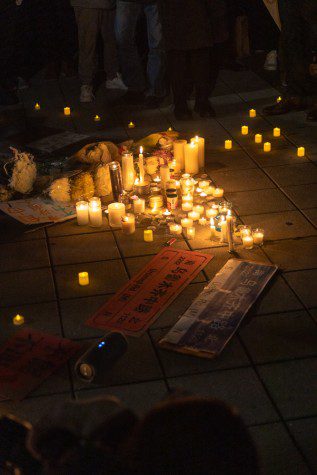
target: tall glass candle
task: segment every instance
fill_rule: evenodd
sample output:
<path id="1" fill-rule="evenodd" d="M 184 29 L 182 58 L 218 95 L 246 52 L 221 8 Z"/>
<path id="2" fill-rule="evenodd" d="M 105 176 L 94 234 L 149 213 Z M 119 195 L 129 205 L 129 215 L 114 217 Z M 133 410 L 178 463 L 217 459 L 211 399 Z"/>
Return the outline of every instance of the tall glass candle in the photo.
<path id="1" fill-rule="evenodd" d="M 133 155 L 131 152 L 127 152 L 122 154 L 122 174 L 123 186 L 124 190 L 128 191 L 132 191 L 134 183 L 135 179 L 135 172 L 133 159 Z"/>
<path id="2" fill-rule="evenodd" d="M 198 144 L 198 161 L 199 167 L 200 169 L 204 168 L 205 164 L 205 139 L 202 137 L 196 136 L 192 138 L 191 137 L 191 142 L 194 142 Z"/>
<path id="3" fill-rule="evenodd" d="M 253 247 L 253 243 L 254 241 L 252 235 L 248 235 L 243 237 L 242 238 L 243 247 L 246 249 L 252 249 Z"/>
<path id="4" fill-rule="evenodd" d="M 187 239 L 194 239 L 195 237 L 195 227 L 187 227 L 186 230 L 186 235 Z"/>
<path id="5" fill-rule="evenodd" d="M 77 223 L 79 226 L 88 225 L 89 223 L 89 209 L 88 202 L 84 201 L 80 201 L 76 203 L 76 207 Z"/>
<path id="6" fill-rule="evenodd" d="M 199 171 L 198 150 L 198 145 L 196 142 L 192 142 L 188 144 L 185 144 L 184 148 L 185 170 L 186 173 L 196 175 Z"/>
<path id="7" fill-rule="evenodd" d="M 255 118 L 256 116 L 256 110 L 254 109 L 250 109 L 249 112 L 249 117 L 251 118 Z"/>
<path id="8" fill-rule="evenodd" d="M 136 229 L 135 224 L 135 217 L 133 214 L 129 214 L 130 213 L 127 214 L 121 218 L 121 222 L 122 230 L 123 234 L 129 235 L 134 233 Z"/>
<path id="9" fill-rule="evenodd" d="M 102 211 L 100 198 L 96 197 L 94 197 L 89 200 L 89 216 L 90 226 L 94 227 L 98 227 L 102 226 Z"/>
<path id="10" fill-rule="evenodd" d="M 123 191 L 123 187 L 121 169 L 119 162 L 115 161 L 113 161 L 109 163 L 110 181 L 111 179 L 112 192 L 114 200 L 118 201 L 120 196 L 121 195 Z"/>
<path id="11" fill-rule="evenodd" d="M 109 222 L 110 226 L 115 227 L 121 227 L 121 218 L 125 216 L 125 207 L 124 203 L 115 202 L 108 205 L 108 214 Z"/>
<path id="12" fill-rule="evenodd" d="M 173 141 L 173 152 L 174 158 L 176 161 L 176 165 L 175 172 L 177 173 L 185 168 L 184 155 L 184 147 L 187 142 L 186 140 L 180 140 L 182 139 Z"/>

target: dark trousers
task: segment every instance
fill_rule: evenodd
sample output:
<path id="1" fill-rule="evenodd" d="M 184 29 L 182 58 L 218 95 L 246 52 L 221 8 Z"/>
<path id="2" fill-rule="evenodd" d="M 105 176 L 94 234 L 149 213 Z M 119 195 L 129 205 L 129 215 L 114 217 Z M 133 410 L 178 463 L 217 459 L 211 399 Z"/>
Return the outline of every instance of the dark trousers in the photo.
<path id="1" fill-rule="evenodd" d="M 312 50 L 317 48 L 317 0 L 279 0 L 279 9 L 282 27 L 282 46 L 285 63 L 286 77 L 288 86 L 287 91 L 289 96 L 294 96 L 299 97 L 303 100 L 311 99 L 316 100 L 317 90 L 316 80 L 309 75 L 309 65 L 312 55 Z"/>

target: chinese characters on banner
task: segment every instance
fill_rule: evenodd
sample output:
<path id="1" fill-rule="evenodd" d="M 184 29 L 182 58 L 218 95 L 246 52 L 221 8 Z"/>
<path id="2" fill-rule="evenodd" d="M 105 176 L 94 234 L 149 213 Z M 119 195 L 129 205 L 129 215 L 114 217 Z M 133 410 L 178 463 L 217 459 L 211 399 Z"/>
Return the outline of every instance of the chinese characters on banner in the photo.
<path id="1" fill-rule="evenodd" d="M 105 330 L 117 330 L 135 336 L 145 331 L 158 316 L 197 275 L 213 257 L 209 254 L 166 248 L 161 251 L 135 276 L 86 322 L 87 325 Z"/>
<path id="2" fill-rule="evenodd" d="M 243 318 L 254 303 L 276 271 L 277 266 L 234 259 L 230 259 L 226 264 L 195 300 L 170 331 L 159 343 L 161 347 L 182 353 L 190 354 L 206 358 L 212 358 L 220 354 L 239 326 Z"/>
<path id="3" fill-rule="evenodd" d="M 65 339 L 34 330 L 25 328 L 21 330 L 8 340 L 0 350 L 0 397 L 16 400 L 21 400 L 43 381 L 60 367 L 66 363 L 68 359 L 76 353 L 81 347 L 78 343 Z"/>
<path id="4" fill-rule="evenodd" d="M 73 218 L 76 214 L 75 206 L 70 204 L 57 203 L 47 199 L 38 197 L 36 198 L 31 198 L 23 200 L 17 200 L 0 203 L 0 210 L 20 222 L 27 225 L 31 225 L 52 222 L 57 222 Z"/>

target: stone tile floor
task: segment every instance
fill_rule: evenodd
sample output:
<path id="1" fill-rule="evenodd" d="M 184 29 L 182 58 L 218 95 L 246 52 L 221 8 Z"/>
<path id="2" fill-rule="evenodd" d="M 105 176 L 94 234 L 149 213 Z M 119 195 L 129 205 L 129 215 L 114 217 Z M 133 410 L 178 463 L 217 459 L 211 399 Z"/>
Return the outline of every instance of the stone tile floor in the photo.
<path id="1" fill-rule="evenodd" d="M 102 87 L 93 106 L 78 104 L 78 83 L 76 79 L 46 82 L 36 77 L 31 87 L 21 93 L 22 106 L 0 111 L 1 152 L 10 145 L 27 146 L 36 154 L 43 153 L 39 140 L 54 135 L 58 138 L 65 131 L 77 134 L 54 151 L 53 156 L 59 159 L 95 139 L 109 139 L 117 142 L 173 127 L 187 138 L 198 133 L 206 138 L 206 171 L 217 184 L 224 187 L 226 196 L 232 202 L 241 222 L 265 228 L 266 240 L 264 248 L 248 251 L 237 248 L 240 258 L 276 263 L 281 271 L 250 313 L 250 317 L 217 360 L 208 361 L 161 350 L 155 343 L 164 335 L 203 287 L 230 258 L 225 247 L 210 248 L 207 232 L 200 230 L 194 240 L 179 239 L 177 246 L 186 249 L 199 249 L 214 255 L 214 259 L 166 310 L 143 337 L 129 340 L 129 350 L 110 374 L 105 388 L 97 385 L 86 386 L 77 380 L 72 370 L 73 362 L 50 378 L 22 402 L 0 401 L 0 413 L 11 411 L 34 422 L 54 405 L 68 398 L 82 399 L 106 393 L 116 395 L 141 414 L 175 387 L 192 393 L 219 397 L 238 407 L 257 442 L 265 474 L 307 474 L 317 471 L 316 446 L 317 422 L 317 300 L 316 296 L 317 264 L 316 202 L 317 166 L 317 125 L 305 123 L 305 114 L 300 112 L 274 118 L 265 118 L 260 114 L 261 108 L 275 100 L 280 93 L 253 73 L 222 71 L 212 101 L 217 113 L 217 119 L 176 122 L 169 104 L 151 112 L 138 107 L 113 106 L 111 98 Z M 156 235 L 154 244 L 143 243 L 141 229 L 129 238 L 110 228 L 105 220 L 102 229 L 80 228 L 72 221 L 23 235 L 23 226 L 11 225 L 0 215 L 0 286 L 1 342 L 13 333 L 12 317 L 18 312 L 24 315 L 29 326 L 81 341 L 88 345 L 101 335 L 100 331 L 83 325 L 85 320 L 159 250 L 166 237 L 164 233 Z M 272 143 L 272 153 L 264 154 L 261 147 L 254 144 L 253 135 L 259 132 Z M 88 270 L 92 279 L 89 287 L 78 287 L 75 276 L 79 270 Z M 233 138 L 233 151 L 225 151 L 222 144 L 226 138 Z M 307 153 L 303 159 L 296 156 L 296 146 L 305 146 Z M 274 125 L 282 128 L 282 138 L 271 137 Z M 241 124 L 249 124 L 249 137 L 240 136 Z M 70 118 L 63 117 L 64 105 L 70 105 L 73 112 Z M 247 114 L 250 107 L 257 109 L 257 117 L 251 120 Z M 32 107 L 37 100 L 41 103 L 41 112 L 35 112 Z M 100 124 L 94 123 L 93 117 L 97 112 L 102 118 Z M 131 119 L 137 124 L 135 129 L 126 128 Z"/>

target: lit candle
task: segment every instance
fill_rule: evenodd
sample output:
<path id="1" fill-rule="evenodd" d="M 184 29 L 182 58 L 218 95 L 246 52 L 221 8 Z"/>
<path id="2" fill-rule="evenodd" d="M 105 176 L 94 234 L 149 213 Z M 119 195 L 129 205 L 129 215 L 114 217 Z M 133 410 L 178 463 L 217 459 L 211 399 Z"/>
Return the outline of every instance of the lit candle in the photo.
<path id="1" fill-rule="evenodd" d="M 188 213 L 188 218 L 193 220 L 194 221 L 198 221 L 200 217 L 200 213 L 196 211 L 192 211 Z"/>
<path id="2" fill-rule="evenodd" d="M 231 214 L 231 210 L 229 210 L 226 217 L 227 229 L 227 240 L 229 244 L 229 252 L 233 252 L 234 251 L 233 236 L 233 217 Z"/>
<path id="3" fill-rule="evenodd" d="M 261 246 L 263 245 L 264 236 L 264 232 L 263 229 L 258 228 L 252 231 L 253 240 L 254 244 Z"/>
<path id="4" fill-rule="evenodd" d="M 160 184 L 161 183 L 161 179 L 157 174 L 157 176 L 153 178 L 153 182 L 157 183 L 155 184 Z"/>
<path id="5" fill-rule="evenodd" d="M 169 132 L 173 131 L 173 129 L 174 128 L 170 127 L 168 129 Z"/>
<path id="6" fill-rule="evenodd" d="M 193 219 L 187 218 L 182 218 L 181 221 L 181 225 L 183 228 L 192 227 L 193 225 Z"/>
<path id="7" fill-rule="evenodd" d="M 225 149 L 227 150 L 231 150 L 232 148 L 232 140 L 228 140 L 230 139 L 226 140 L 225 141 Z"/>
<path id="8" fill-rule="evenodd" d="M 152 242 L 153 240 L 153 233 L 152 229 L 145 229 L 144 232 L 144 241 L 147 242 Z"/>
<path id="9" fill-rule="evenodd" d="M 64 107 L 64 115 L 66 116 L 70 116 L 71 112 L 71 111 L 70 107 Z"/>
<path id="10" fill-rule="evenodd" d="M 195 180 L 191 178 L 190 174 L 186 173 L 187 174 L 183 174 L 181 180 L 180 179 L 181 185 L 182 193 L 185 194 L 193 193 L 194 191 L 195 184 Z"/>
<path id="11" fill-rule="evenodd" d="M 210 181 L 208 180 L 201 180 L 203 181 L 199 181 L 198 186 L 199 188 L 203 190 L 209 187 L 210 183 Z"/>
<path id="12" fill-rule="evenodd" d="M 213 207 L 211 208 L 206 210 L 206 217 L 209 218 L 213 218 L 217 216 L 219 211 L 218 212 L 218 207 Z"/>
<path id="13" fill-rule="evenodd" d="M 89 209 L 88 202 L 84 201 L 80 201 L 76 203 L 76 207 L 77 223 L 79 226 L 88 225 L 89 223 Z"/>
<path id="14" fill-rule="evenodd" d="M 84 271 L 78 273 L 78 279 L 79 285 L 84 286 L 89 285 L 89 276 L 88 272 Z"/>
<path id="15" fill-rule="evenodd" d="M 162 215 L 166 217 L 170 216 L 171 214 L 171 213 L 168 209 L 164 209 L 166 210 L 162 211 Z"/>
<path id="16" fill-rule="evenodd" d="M 262 143 L 262 134 L 255 134 L 255 143 Z"/>
<path id="17" fill-rule="evenodd" d="M 276 137 L 280 137 L 281 133 L 281 132 L 280 128 L 276 127 L 273 129 L 273 136 Z"/>
<path id="18" fill-rule="evenodd" d="M 140 149 L 139 158 L 139 168 L 140 182 L 141 184 L 144 183 L 144 178 L 145 174 L 144 167 L 143 148 L 141 145 Z"/>
<path id="19" fill-rule="evenodd" d="M 135 216 L 132 214 L 126 214 L 126 215 L 122 217 L 121 223 L 122 229 L 123 234 L 129 235 L 134 233 L 136 228 L 135 225 Z"/>
<path id="20" fill-rule="evenodd" d="M 243 236 L 242 239 L 243 247 L 246 249 L 252 249 L 253 247 L 253 239 L 252 235 L 246 235 L 248 236 Z"/>
<path id="21" fill-rule="evenodd" d="M 34 107 L 35 110 L 40 110 L 41 108 L 39 103 L 37 102 Z"/>
<path id="22" fill-rule="evenodd" d="M 180 224 L 174 223 L 170 223 L 169 226 L 170 233 L 174 235 L 180 235 L 182 232 L 182 226 Z"/>
<path id="23" fill-rule="evenodd" d="M 173 142 L 173 152 L 174 158 L 176 161 L 176 167 L 175 172 L 179 172 L 179 171 L 184 169 L 185 168 L 184 161 L 184 147 L 187 142 L 186 140 L 176 140 L 174 141 Z"/>
<path id="24" fill-rule="evenodd" d="M 108 214 L 109 222 L 110 226 L 115 227 L 121 227 L 121 223 L 122 219 L 121 218 L 125 216 L 125 207 L 124 203 L 116 202 L 109 204 L 108 209 Z"/>
<path id="25" fill-rule="evenodd" d="M 241 226 L 240 229 L 240 234 L 241 238 L 242 238 L 246 236 L 250 236 L 251 234 L 251 228 L 248 226 Z"/>
<path id="26" fill-rule="evenodd" d="M 190 142 L 192 143 L 186 144 L 185 143 L 184 150 L 185 172 L 189 174 L 197 174 L 199 171 L 198 150 L 198 144 L 195 142 Z"/>
<path id="27" fill-rule="evenodd" d="M 213 240 L 216 236 L 216 232 L 215 223 L 213 218 L 210 218 L 210 239 Z"/>
<path id="28" fill-rule="evenodd" d="M 205 189 L 205 193 L 209 196 L 212 196 L 214 194 L 215 188 L 213 185 L 210 185 L 209 187 Z"/>
<path id="29" fill-rule="evenodd" d="M 166 184 L 170 179 L 170 170 L 168 165 L 161 165 L 160 168 L 160 172 L 161 182 L 164 189 L 166 185 Z"/>
<path id="30" fill-rule="evenodd" d="M 221 229 L 221 241 L 223 242 L 227 242 L 227 225 L 226 218 L 223 216 L 221 216 L 221 221 L 220 219 L 219 225 Z"/>
<path id="31" fill-rule="evenodd" d="M 97 227 L 103 226 L 102 225 L 102 211 L 100 198 L 96 197 L 94 197 L 89 200 L 89 214 L 90 226 Z"/>
<path id="32" fill-rule="evenodd" d="M 229 202 L 225 201 L 219 203 L 219 213 L 223 214 L 227 214 L 228 210 L 231 210 L 232 206 L 233 205 Z"/>
<path id="33" fill-rule="evenodd" d="M 300 157 L 304 157 L 305 155 L 305 147 L 298 147 L 297 152 L 297 156 Z"/>
<path id="34" fill-rule="evenodd" d="M 280 95 L 278 98 L 277 96 L 276 102 L 279 103 L 282 101 L 282 97 Z"/>
<path id="35" fill-rule="evenodd" d="M 140 198 L 133 200 L 133 209 L 135 214 L 140 214 L 145 212 L 145 199 Z"/>
<path id="36" fill-rule="evenodd" d="M 128 128 L 133 129 L 131 128 L 135 128 L 135 124 L 131 121 L 128 125 Z"/>
<path id="37" fill-rule="evenodd" d="M 17 315 L 16 314 L 12 320 L 14 325 L 16 326 L 20 326 L 24 324 L 25 323 L 25 319 L 23 315 L 18 314 Z"/>
<path id="38" fill-rule="evenodd" d="M 196 205 L 193 207 L 193 211 L 197 212 L 201 215 L 203 215 L 205 210 L 204 206 L 202 205 Z"/>
<path id="39" fill-rule="evenodd" d="M 205 164 L 205 139 L 201 137 L 197 136 L 193 137 L 195 138 L 191 138 L 191 142 L 193 142 L 197 143 L 198 147 L 198 160 L 199 168 L 204 168 Z"/>
<path id="40" fill-rule="evenodd" d="M 265 142 L 263 146 L 264 153 L 265 152 L 270 152 L 271 150 L 271 143 L 269 142 Z"/>
<path id="41" fill-rule="evenodd" d="M 193 227 L 187 227 L 186 230 L 186 236 L 188 240 L 190 239 L 194 239 L 195 237 L 195 228 Z"/>
<path id="42" fill-rule="evenodd" d="M 95 115 L 94 120 L 96 122 L 100 122 L 101 119 L 99 115 Z"/>
<path id="43" fill-rule="evenodd" d="M 182 210 L 186 212 L 188 211 L 192 211 L 193 207 L 193 202 L 191 201 L 184 201 L 186 202 L 182 202 Z"/>
<path id="44" fill-rule="evenodd" d="M 201 217 L 199 220 L 199 224 L 203 226 L 205 226 L 207 223 L 207 219 L 205 217 Z"/>
<path id="45" fill-rule="evenodd" d="M 215 198 L 219 198 L 223 197 L 224 191 L 222 188 L 215 188 L 214 193 L 213 191 L 213 195 Z"/>
<path id="46" fill-rule="evenodd" d="M 203 192 L 200 193 L 200 197 L 202 198 L 206 198 L 207 197 L 207 193 L 203 191 Z"/>
<path id="47" fill-rule="evenodd" d="M 256 116 L 256 110 L 254 109 L 250 109 L 249 112 L 249 117 L 251 118 L 255 118 Z"/>
<path id="48" fill-rule="evenodd" d="M 188 193 L 188 194 L 182 196 L 182 202 L 193 202 L 193 197 L 192 195 Z"/>
<path id="49" fill-rule="evenodd" d="M 123 187 L 125 191 L 130 191 L 134 188 L 133 187 L 135 180 L 135 172 L 133 158 L 133 154 L 129 152 L 122 154 L 122 173 Z"/>
<path id="50" fill-rule="evenodd" d="M 249 127 L 245 125 L 241 127 L 241 131 L 242 135 L 248 135 L 249 129 L 247 128 Z"/>
<path id="51" fill-rule="evenodd" d="M 163 205 L 164 204 L 163 197 L 162 195 L 152 195 L 154 196 L 150 196 L 149 203 L 150 208 L 161 208 Z"/>

